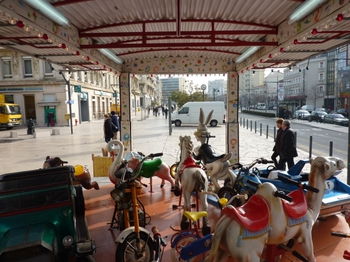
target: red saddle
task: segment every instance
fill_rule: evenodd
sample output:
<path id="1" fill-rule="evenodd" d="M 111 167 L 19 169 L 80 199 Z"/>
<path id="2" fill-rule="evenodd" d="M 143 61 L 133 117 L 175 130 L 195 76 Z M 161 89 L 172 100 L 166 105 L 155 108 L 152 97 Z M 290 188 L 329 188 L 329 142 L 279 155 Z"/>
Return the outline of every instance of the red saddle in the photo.
<path id="1" fill-rule="evenodd" d="M 268 205 L 266 201 L 262 196 L 258 195 L 253 195 L 248 201 L 248 202 L 240 207 L 236 208 L 232 206 L 228 206 L 223 209 L 222 213 L 231 218 L 235 220 L 243 227 L 248 230 L 252 232 L 256 232 L 261 230 L 268 226 L 270 213 Z"/>
<path id="2" fill-rule="evenodd" d="M 189 168 L 193 168 L 193 167 L 197 168 L 201 168 L 196 162 L 192 156 L 190 156 L 186 158 L 183 164 L 183 169 Z"/>
<path id="3" fill-rule="evenodd" d="M 287 202 L 289 201 L 282 200 L 283 206 L 285 212 L 290 218 L 297 219 L 302 217 L 306 214 L 307 210 L 307 203 L 305 195 L 302 189 L 301 188 L 296 190 L 289 193 L 288 196 L 292 198 L 294 200 L 291 202 Z"/>

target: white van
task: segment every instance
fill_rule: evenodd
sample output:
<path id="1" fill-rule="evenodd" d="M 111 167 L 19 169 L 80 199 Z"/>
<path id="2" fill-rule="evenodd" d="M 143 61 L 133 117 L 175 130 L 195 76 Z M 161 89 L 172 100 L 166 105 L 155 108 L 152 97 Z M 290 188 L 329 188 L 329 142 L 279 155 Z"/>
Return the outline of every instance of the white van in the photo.
<path id="1" fill-rule="evenodd" d="M 202 108 L 206 118 L 211 110 L 214 110 L 212 118 L 209 124 L 213 127 L 218 126 L 216 125 L 225 123 L 225 107 L 224 102 L 220 101 L 208 101 L 206 102 L 188 102 L 183 105 L 177 112 L 172 113 L 171 117 L 173 122 L 176 126 L 180 126 L 183 124 L 193 124 L 198 125 L 199 121 L 200 108 Z"/>

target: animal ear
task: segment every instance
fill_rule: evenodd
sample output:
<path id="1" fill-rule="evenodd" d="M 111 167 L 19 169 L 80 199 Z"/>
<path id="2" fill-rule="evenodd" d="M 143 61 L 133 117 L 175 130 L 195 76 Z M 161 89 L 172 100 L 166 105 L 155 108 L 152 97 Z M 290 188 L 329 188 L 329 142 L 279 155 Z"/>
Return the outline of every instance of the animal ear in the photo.
<path id="1" fill-rule="evenodd" d="M 205 124 L 206 125 L 209 123 L 212 117 L 213 113 L 214 110 L 210 111 L 210 112 L 207 117 Z"/>
<path id="2" fill-rule="evenodd" d="M 232 155 L 230 151 L 229 153 L 225 155 L 225 157 L 220 160 L 223 162 L 224 162 L 228 161 L 231 157 Z"/>
<path id="3" fill-rule="evenodd" d="M 200 108 L 200 112 L 199 121 L 200 124 L 204 124 L 204 117 L 205 119 L 204 113 L 202 109 L 203 108 Z"/>
<path id="4" fill-rule="evenodd" d="M 326 162 L 325 164 L 324 162 L 324 167 L 327 172 L 330 168 L 330 164 Z"/>

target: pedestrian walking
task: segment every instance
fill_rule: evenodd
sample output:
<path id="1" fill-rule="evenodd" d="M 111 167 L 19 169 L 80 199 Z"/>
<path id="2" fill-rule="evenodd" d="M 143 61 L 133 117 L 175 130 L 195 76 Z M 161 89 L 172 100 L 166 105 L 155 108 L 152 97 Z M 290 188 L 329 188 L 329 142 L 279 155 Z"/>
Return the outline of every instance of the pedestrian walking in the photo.
<path id="1" fill-rule="evenodd" d="M 117 139 L 118 132 L 120 129 L 119 119 L 118 116 L 117 116 L 115 111 L 111 111 L 111 120 L 113 135 L 113 139 Z"/>
<path id="2" fill-rule="evenodd" d="M 278 128 L 275 140 L 275 144 L 273 148 L 273 154 L 271 155 L 271 159 L 272 159 L 276 168 L 278 168 L 278 163 L 277 158 L 280 154 L 281 146 L 281 141 L 282 131 L 283 133 L 282 126 L 283 120 L 284 119 L 280 118 L 276 120 L 276 127 Z"/>
<path id="3" fill-rule="evenodd" d="M 281 137 L 281 148 L 280 152 L 279 169 L 281 170 L 285 170 L 285 165 L 287 162 L 288 166 L 288 170 L 289 169 L 294 165 L 294 157 L 298 156 L 295 144 L 295 137 L 294 133 L 290 128 L 290 121 L 286 120 L 285 119 L 282 123 L 282 129 L 283 131 Z"/>
<path id="4" fill-rule="evenodd" d="M 105 142 L 108 143 L 113 137 L 112 123 L 111 120 L 110 116 L 107 114 L 105 114 L 104 117 L 105 121 L 104 119 L 104 132 Z"/>
<path id="5" fill-rule="evenodd" d="M 164 110 L 165 117 L 167 120 L 169 110 L 168 109 L 166 106 Z"/>

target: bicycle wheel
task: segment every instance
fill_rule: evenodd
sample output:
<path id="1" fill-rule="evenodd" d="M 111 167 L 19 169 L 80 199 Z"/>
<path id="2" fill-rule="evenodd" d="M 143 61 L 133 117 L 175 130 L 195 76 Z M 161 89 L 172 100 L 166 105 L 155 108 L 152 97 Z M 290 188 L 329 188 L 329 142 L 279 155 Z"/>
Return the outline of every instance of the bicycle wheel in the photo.
<path id="1" fill-rule="evenodd" d="M 116 250 L 116 254 L 115 259 L 116 262 L 151 262 L 153 259 L 153 242 L 150 236 L 144 232 L 140 231 L 140 240 L 138 244 L 135 231 L 128 235 L 122 243 L 118 243 Z"/>
<path id="2" fill-rule="evenodd" d="M 175 179 L 177 169 L 178 165 L 178 163 L 173 164 L 170 168 L 170 175 L 173 176 L 171 177 Z"/>

